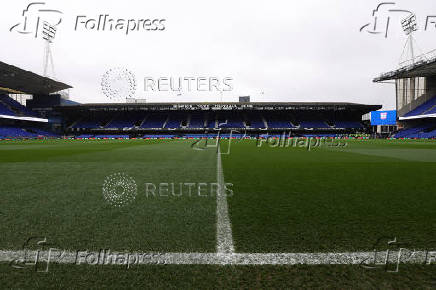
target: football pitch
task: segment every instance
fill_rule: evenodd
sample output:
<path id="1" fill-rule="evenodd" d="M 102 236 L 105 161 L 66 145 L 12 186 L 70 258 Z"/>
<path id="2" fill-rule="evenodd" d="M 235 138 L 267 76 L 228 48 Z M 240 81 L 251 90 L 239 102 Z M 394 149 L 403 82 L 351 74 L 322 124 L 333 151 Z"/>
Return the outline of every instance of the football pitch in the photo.
<path id="1" fill-rule="evenodd" d="M 307 287 L 364 288 L 432 287 L 436 287 L 436 142 L 421 140 L 342 140 L 346 146 L 331 146 L 323 143 L 311 148 L 250 140 L 221 140 L 219 146 L 215 140 L 102 140 L 29 140 L 27 141 L 0 141 L 1 198 L 0 207 L 0 279 L 4 287 L 38 288 L 63 287 L 119 288 L 140 286 L 150 288 L 211 288 Z"/>

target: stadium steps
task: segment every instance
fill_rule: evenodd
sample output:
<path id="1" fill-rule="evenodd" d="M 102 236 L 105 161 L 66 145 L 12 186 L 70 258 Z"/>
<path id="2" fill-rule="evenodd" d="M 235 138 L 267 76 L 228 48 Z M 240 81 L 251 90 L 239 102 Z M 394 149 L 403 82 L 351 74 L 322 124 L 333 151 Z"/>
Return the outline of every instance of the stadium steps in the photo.
<path id="1" fill-rule="evenodd" d="M 433 106 L 428 110 L 423 113 L 425 114 L 431 114 L 435 112 L 436 112 L 436 105 Z"/>
<path id="2" fill-rule="evenodd" d="M 101 127 L 105 128 L 110 124 L 116 119 L 116 117 L 114 117 L 110 119 L 105 123 L 103 124 L 102 125 Z"/>
<path id="3" fill-rule="evenodd" d="M 148 115 L 146 115 L 141 122 L 138 127 L 141 128 L 142 128 L 143 125 L 146 121 L 148 117 Z"/>
<path id="4" fill-rule="evenodd" d="M 192 116 L 192 114 L 188 114 L 186 125 L 185 129 L 186 128 L 189 128 L 191 122 Z"/>
<path id="5" fill-rule="evenodd" d="M 68 128 L 71 129 L 75 128 L 74 127 L 78 122 L 83 120 L 85 118 L 83 117 L 76 120 L 76 121 L 71 124 Z"/>
<path id="6" fill-rule="evenodd" d="M 265 120 L 264 116 L 261 116 L 261 119 L 265 127 L 263 128 L 268 128 L 268 124 L 266 118 Z"/>
<path id="7" fill-rule="evenodd" d="M 168 123 L 170 119 L 170 115 L 168 115 L 162 127 L 162 128 L 166 128 L 166 126 Z"/>
<path id="8" fill-rule="evenodd" d="M 216 116 L 214 119 L 210 118 L 207 118 L 205 121 L 205 128 L 211 129 L 216 128 L 217 128 L 217 123 Z M 213 125 L 213 127 L 211 127 L 211 122 Z"/>

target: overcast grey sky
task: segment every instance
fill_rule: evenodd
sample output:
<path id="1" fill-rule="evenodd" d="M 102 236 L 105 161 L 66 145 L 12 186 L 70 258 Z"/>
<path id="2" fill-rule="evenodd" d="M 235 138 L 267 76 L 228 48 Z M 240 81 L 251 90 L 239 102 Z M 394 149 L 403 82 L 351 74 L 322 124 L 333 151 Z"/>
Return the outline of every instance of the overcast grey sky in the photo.
<path id="1" fill-rule="evenodd" d="M 171 0 L 99 1 L 84 0 L 68 1 L 43 1 L 47 9 L 56 9 L 63 12 L 62 18 L 53 47 L 54 60 L 57 79 L 74 86 L 70 94 L 73 100 L 85 103 L 110 101 L 103 95 L 100 86 L 102 76 L 109 68 L 122 67 L 131 70 L 136 76 L 138 83 L 136 96 L 152 102 L 219 101 L 219 93 L 192 92 L 179 95 L 173 92 L 153 93 L 143 91 L 143 78 L 203 76 L 233 77 L 234 90 L 223 94 L 223 101 L 236 101 L 239 95 L 250 95 L 253 101 L 303 101 L 307 102 L 324 101 L 342 101 L 372 104 L 383 104 L 385 109 L 395 108 L 394 85 L 372 83 L 372 78 L 383 72 L 397 68 L 406 38 L 401 29 L 400 21 L 406 14 L 380 11 L 378 29 L 383 34 L 372 34 L 367 31 L 371 25 L 360 32 L 362 26 L 373 21 L 372 12 L 381 1 L 357 0 L 252 1 L 223 0 L 217 1 Z M 0 60 L 37 73 L 42 74 L 44 44 L 41 39 L 9 30 L 13 25 L 22 22 L 21 13 L 31 1 L 17 0 L 4 0 L 2 4 Z M 98 18 L 100 14 L 107 14 L 114 19 L 165 19 L 165 31 L 137 31 L 126 34 L 121 31 L 98 31 L 74 30 L 77 15 L 82 15 L 88 18 Z M 436 27 L 430 22 L 425 32 L 426 17 L 436 15 L 435 0 L 395 1 L 394 8 L 412 10 L 417 16 L 419 30 L 415 35 L 420 51 L 425 52 L 436 49 Z M 384 37 L 384 26 L 380 25 L 387 16 L 391 16 L 388 38 Z"/>

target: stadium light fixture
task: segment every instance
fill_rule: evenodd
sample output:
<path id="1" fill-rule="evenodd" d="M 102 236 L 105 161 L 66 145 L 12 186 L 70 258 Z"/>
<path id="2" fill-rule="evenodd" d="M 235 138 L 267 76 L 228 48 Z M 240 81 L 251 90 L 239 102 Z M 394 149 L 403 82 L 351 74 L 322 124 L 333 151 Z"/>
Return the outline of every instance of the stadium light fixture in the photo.
<path id="1" fill-rule="evenodd" d="M 55 27 L 51 25 L 47 22 L 44 22 L 43 25 L 42 38 L 50 43 L 52 43 L 55 37 L 56 33 L 56 27 Z"/>
<path id="2" fill-rule="evenodd" d="M 411 15 L 402 20 L 401 23 L 403 30 L 407 36 L 418 30 L 418 28 L 415 14 L 411 14 Z"/>
<path id="3" fill-rule="evenodd" d="M 53 56 L 51 51 L 50 44 L 53 43 L 56 33 L 56 27 L 45 21 L 44 20 L 43 26 L 42 37 L 45 41 L 45 46 L 43 62 L 43 75 L 48 78 L 48 68 L 50 64 L 53 76 L 54 77 L 55 76 L 54 67 Z"/>

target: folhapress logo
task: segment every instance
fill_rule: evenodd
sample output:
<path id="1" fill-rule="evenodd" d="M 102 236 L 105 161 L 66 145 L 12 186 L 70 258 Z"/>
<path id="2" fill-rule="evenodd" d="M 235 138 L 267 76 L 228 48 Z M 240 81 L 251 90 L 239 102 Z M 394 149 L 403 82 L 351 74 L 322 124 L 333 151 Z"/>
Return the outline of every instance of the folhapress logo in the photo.
<path id="1" fill-rule="evenodd" d="M 16 32 L 27 35 L 32 35 L 37 38 L 43 28 L 50 27 L 53 31 L 62 21 L 61 15 L 63 14 L 60 10 L 50 9 L 45 6 L 45 2 L 31 2 L 22 12 L 22 18 L 20 22 L 13 25 L 10 29 L 11 32 Z"/>
<path id="2" fill-rule="evenodd" d="M 161 19 L 157 18 L 153 19 L 130 19 L 120 18 L 116 19 L 111 17 L 107 14 L 103 15 L 102 14 L 97 17 L 92 18 L 82 15 L 76 16 L 75 27 L 75 31 L 122 31 L 127 35 L 132 32 L 139 31 L 161 31 L 165 30 L 165 25 L 166 19 Z"/>
<path id="3" fill-rule="evenodd" d="M 129 35 L 135 32 L 154 31 L 164 31 L 166 28 L 166 18 L 151 17 L 137 18 L 113 17 L 108 14 L 101 14 L 94 17 L 89 17 L 85 15 L 78 15 L 74 17 L 74 21 L 70 22 L 75 24 L 71 29 L 80 32 L 120 32 L 126 35 Z M 51 30 L 56 30 L 57 26 L 64 20 L 61 17 L 64 13 L 57 9 L 52 9 L 47 7 L 45 2 L 32 2 L 23 9 L 21 14 L 22 20 L 10 27 L 10 32 L 17 32 L 21 34 L 31 34 L 37 39 L 44 27 L 50 27 Z"/>

